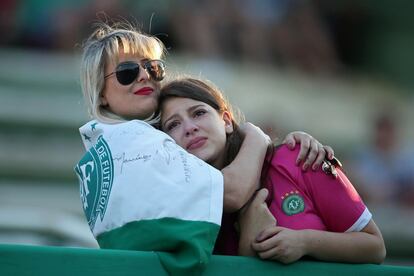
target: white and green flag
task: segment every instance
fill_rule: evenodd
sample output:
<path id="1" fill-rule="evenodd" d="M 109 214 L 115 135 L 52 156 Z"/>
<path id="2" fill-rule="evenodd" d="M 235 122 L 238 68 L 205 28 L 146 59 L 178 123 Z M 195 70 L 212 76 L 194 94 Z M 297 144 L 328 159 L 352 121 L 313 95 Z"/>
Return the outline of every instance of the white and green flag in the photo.
<path id="1" fill-rule="evenodd" d="M 75 168 L 80 181 L 80 195 L 86 217 L 89 225 L 101 248 L 137 250 L 144 251 L 156 251 L 167 271 L 172 274 L 199 274 L 208 262 L 220 227 L 223 204 L 223 177 L 220 172 L 181 148 L 166 134 L 141 121 L 135 120 L 117 124 L 104 124 L 93 120 L 79 129 L 87 151 Z"/>

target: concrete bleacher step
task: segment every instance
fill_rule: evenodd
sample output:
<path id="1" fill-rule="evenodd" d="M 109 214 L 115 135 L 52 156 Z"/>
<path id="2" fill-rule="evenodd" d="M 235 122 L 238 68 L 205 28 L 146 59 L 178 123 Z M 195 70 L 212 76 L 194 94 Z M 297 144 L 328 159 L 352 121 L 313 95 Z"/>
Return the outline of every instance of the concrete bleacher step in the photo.
<path id="1" fill-rule="evenodd" d="M 58 55 L 6 50 L 1 50 L 0 55 L 2 62 L 0 69 L 0 141 L 2 149 L 0 153 L 0 176 L 15 178 L 38 178 L 64 180 L 75 179 L 71 169 L 82 152 L 82 147 L 77 129 L 87 119 L 76 71 L 76 65 L 77 59 L 73 56 Z M 13 74 L 9 73 L 12 67 Z"/>
<path id="2" fill-rule="evenodd" d="M 12 243 L 60 245 L 87 247 L 97 247 L 83 214 L 79 197 L 78 184 L 73 168 L 84 151 L 77 128 L 87 120 L 78 79 L 78 59 L 71 55 L 0 49 L 0 132 L 0 243 Z"/>

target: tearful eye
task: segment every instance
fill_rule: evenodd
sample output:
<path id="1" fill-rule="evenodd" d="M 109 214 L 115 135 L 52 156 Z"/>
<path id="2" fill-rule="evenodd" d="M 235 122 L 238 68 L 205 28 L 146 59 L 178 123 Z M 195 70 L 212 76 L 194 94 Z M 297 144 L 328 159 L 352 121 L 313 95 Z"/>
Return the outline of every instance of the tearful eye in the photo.
<path id="1" fill-rule="evenodd" d="M 178 123 L 180 122 L 174 121 L 170 123 L 169 123 L 166 128 L 168 130 L 166 131 L 171 131 L 180 124 Z"/>
<path id="2" fill-rule="evenodd" d="M 194 116 L 196 117 L 204 115 L 206 112 L 205 110 L 199 109 L 201 110 L 197 110 L 194 112 Z"/>

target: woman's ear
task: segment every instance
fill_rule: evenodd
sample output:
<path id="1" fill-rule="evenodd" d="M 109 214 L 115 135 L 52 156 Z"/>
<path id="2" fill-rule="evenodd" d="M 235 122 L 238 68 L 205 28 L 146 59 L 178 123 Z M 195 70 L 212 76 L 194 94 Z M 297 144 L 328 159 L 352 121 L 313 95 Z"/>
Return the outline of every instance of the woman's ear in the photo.
<path id="1" fill-rule="evenodd" d="M 102 103 L 99 105 L 105 107 L 108 106 L 108 100 L 107 102 L 105 95 L 104 97 L 104 92 L 102 92 L 99 97 L 100 97 L 100 102 Z"/>
<path id="2" fill-rule="evenodd" d="M 222 118 L 225 124 L 225 130 L 226 134 L 231 134 L 233 131 L 234 130 L 232 121 L 232 117 L 230 113 L 228 111 L 224 111 L 222 114 Z"/>

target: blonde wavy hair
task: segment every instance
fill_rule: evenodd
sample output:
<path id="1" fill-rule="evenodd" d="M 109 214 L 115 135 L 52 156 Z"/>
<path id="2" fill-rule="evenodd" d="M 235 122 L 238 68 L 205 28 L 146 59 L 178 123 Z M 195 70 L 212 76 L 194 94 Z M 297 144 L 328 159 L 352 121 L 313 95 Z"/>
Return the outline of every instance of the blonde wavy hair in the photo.
<path id="1" fill-rule="evenodd" d="M 83 52 L 81 62 L 80 78 L 82 90 L 89 115 L 96 120 L 107 123 L 116 123 L 125 121 L 125 119 L 105 108 L 102 105 L 100 97 L 105 85 L 104 77 L 106 64 L 111 61 L 117 64 L 120 50 L 146 58 L 151 59 L 160 59 L 164 56 L 166 51 L 162 42 L 157 38 L 143 33 L 129 23 L 116 23 L 111 25 L 102 22 L 96 24 L 93 32 L 83 45 Z M 150 123 L 152 116 L 144 120 Z"/>

